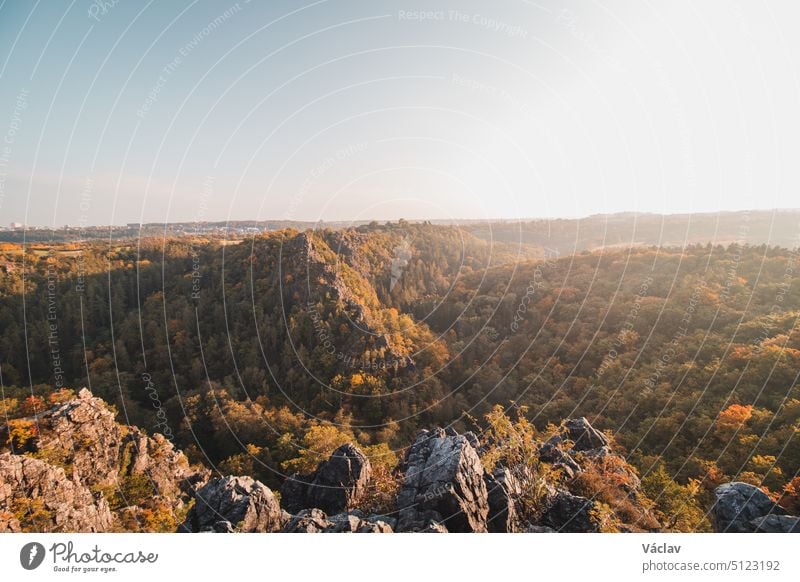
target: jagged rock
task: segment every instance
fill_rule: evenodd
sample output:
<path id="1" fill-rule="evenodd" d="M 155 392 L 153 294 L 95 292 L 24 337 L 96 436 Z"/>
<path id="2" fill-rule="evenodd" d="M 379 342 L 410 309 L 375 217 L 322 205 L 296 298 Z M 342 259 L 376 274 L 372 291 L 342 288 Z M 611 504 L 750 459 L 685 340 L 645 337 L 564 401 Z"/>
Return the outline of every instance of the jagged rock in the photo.
<path id="1" fill-rule="evenodd" d="M 338 448 L 331 456 L 328 461 L 321 464 L 316 471 L 315 477 L 307 491 L 307 497 L 314 507 L 318 507 L 330 513 L 343 511 L 355 507 L 366 491 L 371 474 L 371 467 L 368 459 L 361 450 L 351 444 L 345 444 Z"/>
<path id="2" fill-rule="evenodd" d="M 182 505 L 181 496 L 192 493 L 191 489 L 207 479 L 208 471 L 194 471 L 183 453 L 176 450 L 171 442 L 160 433 L 149 437 L 137 428 L 118 424 L 113 413 L 102 399 L 93 396 L 85 387 L 78 392 L 78 397 L 63 403 L 39 415 L 37 419 L 39 434 L 35 447 L 37 451 L 59 460 L 59 464 L 69 468 L 68 475 L 85 486 L 93 488 L 115 488 L 128 476 L 145 476 L 155 495 L 172 499 L 175 507 Z"/>
<path id="3" fill-rule="evenodd" d="M 328 529 L 333 527 L 333 523 L 327 519 L 326 514 L 318 509 L 305 509 L 300 511 L 295 515 L 291 519 L 281 530 L 282 533 L 320 533 Z"/>
<path id="4" fill-rule="evenodd" d="M 480 443 L 476 435 L 473 432 L 470 431 L 463 433 L 464 437 L 476 451 L 480 453 L 482 448 Z M 458 434 L 456 433 L 450 436 L 458 436 Z"/>
<path id="5" fill-rule="evenodd" d="M 750 523 L 753 527 L 753 531 L 760 533 L 800 533 L 800 517 L 784 515 L 777 515 L 774 514 L 763 517 L 754 519 Z"/>
<path id="6" fill-rule="evenodd" d="M 34 458 L 6 453 L 0 455 L 0 531 L 18 531 L 23 528 L 20 521 L 30 530 L 40 532 L 105 532 L 111 529 L 113 519 L 108 504 L 99 494 L 95 495 L 86 487 L 67 478 L 63 469 Z"/>
<path id="7" fill-rule="evenodd" d="M 277 500 L 269 488 L 253 478 L 228 476 L 214 479 L 197 491 L 194 505 L 190 511 L 184 523 L 179 527 L 179 531 L 197 532 L 206 531 L 217 531 L 217 524 L 222 521 L 229 522 L 239 532 L 274 532 L 280 529 L 282 521 L 282 514 Z"/>
<path id="8" fill-rule="evenodd" d="M 732 482 L 721 485 L 715 489 L 715 502 L 712 508 L 712 519 L 714 530 L 718 532 L 743 533 L 756 531 L 756 526 L 751 522 L 769 516 L 784 516 L 787 512 L 775 503 L 760 489 L 752 485 L 741 482 Z M 766 527 L 770 522 L 764 522 L 763 526 L 759 521 L 758 527 Z"/>
<path id="9" fill-rule="evenodd" d="M 358 511 L 334 515 L 329 517 L 319 509 L 315 508 L 303 510 L 291 518 L 289 522 L 281 529 L 282 533 L 392 533 L 393 529 L 389 522 L 381 516 L 371 516 L 366 518 Z"/>
<path id="10" fill-rule="evenodd" d="M 460 435 L 447 435 L 441 428 L 433 431 L 422 431 L 409 450 L 403 465 L 404 481 L 397 499 L 397 505 L 400 512 L 398 531 L 416 531 L 421 523 L 425 523 L 425 528 L 431 521 L 444 524 L 450 532 L 487 532 L 487 519 L 489 511 L 488 500 L 483 467 L 475 449 L 467 437 Z"/>
<path id="11" fill-rule="evenodd" d="M 573 459 L 571 455 L 560 448 L 563 442 L 562 436 L 555 435 L 542 444 L 539 449 L 540 460 L 547 463 L 551 463 L 554 468 L 560 468 L 569 480 L 582 471 L 580 465 Z"/>
<path id="12" fill-rule="evenodd" d="M 345 444 L 336 449 L 327 461 L 320 463 L 315 473 L 308 475 L 294 475 L 286 480 L 281 489 L 282 505 L 288 512 L 295 513 L 306 508 L 315 507 L 331 514 L 339 513 L 354 508 L 366 492 L 371 475 L 371 467 L 368 459 L 361 450 L 351 444 Z"/>
<path id="13" fill-rule="evenodd" d="M 498 533 L 519 531 L 519 520 L 516 507 L 518 502 L 522 495 L 522 488 L 518 480 L 508 468 L 499 467 L 491 474 L 486 473 L 484 477 L 488 495 L 489 512 L 487 521 L 488 531 Z"/>
<path id="14" fill-rule="evenodd" d="M 573 448 L 574 451 L 588 451 L 598 449 L 608 451 L 607 447 L 609 443 L 607 437 L 601 432 L 593 428 L 584 416 L 579 418 L 565 420 L 563 426 L 563 435 L 574 443 Z"/>
<path id="15" fill-rule="evenodd" d="M 313 475 L 303 475 L 296 473 L 286 478 L 282 484 L 280 490 L 282 508 L 291 514 L 297 514 L 310 506 L 307 500 L 307 491 L 311 481 L 313 481 Z"/>
<path id="16" fill-rule="evenodd" d="M 542 521 L 542 525 L 549 527 L 559 532 L 575 533 L 594 532 L 598 531 L 598 526 L 592 518 L 591 514 L 594 504 L 591 500 L 577 496 L 565 491 L 557 493 L 550 506 L 544 514 Z"/>

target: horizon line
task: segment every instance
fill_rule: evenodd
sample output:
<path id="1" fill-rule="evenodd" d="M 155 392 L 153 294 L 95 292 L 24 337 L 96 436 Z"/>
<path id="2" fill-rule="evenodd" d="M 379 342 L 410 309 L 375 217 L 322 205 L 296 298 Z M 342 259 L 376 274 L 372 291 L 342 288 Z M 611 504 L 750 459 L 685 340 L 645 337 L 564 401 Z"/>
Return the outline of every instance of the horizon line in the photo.
<path id="1" fill-rule="evenodd" d="M 774 213 L 779 212 L 800 213 L 800 207 L 793 208 L 747 209 L 730 210 L 662 213 L 649 211 L 621 211 L 606 213 L 598 213 L 572 217 L 558 216 L 520 217 L 516 218 L 502 217 L 476 218 L 417 218 L 409 219 L 401 217 L 392 219 L 374 218 L 358 220 L 346 219 L 317 220 L 286 218 L 267 218 L 259 219 L 247 218 L 208 220 L 175 220 L 167 222 L 137 222 L 71 225 L 65 224 L 61 226 L 29 224 L 11 221 L 8 226 L 0 225 L 0 230 L 50 230 L 54 231 L 105 228 L 168 227 L 172 225 L 192 224 L 221 225 L 244 223 L 281 223 L 311 225 L 363 226 L 374 222 L 386 224 L 398 223 L 402 221 L 411 224 L 423 224 L 427 222 L 441 224 L 476 223 L 519 223 L 543 221 L 575 221 L 606 217 L 627 216 L 660 217 L 664 218 L 677 217 L 722 215 L 729 214 Z"/>

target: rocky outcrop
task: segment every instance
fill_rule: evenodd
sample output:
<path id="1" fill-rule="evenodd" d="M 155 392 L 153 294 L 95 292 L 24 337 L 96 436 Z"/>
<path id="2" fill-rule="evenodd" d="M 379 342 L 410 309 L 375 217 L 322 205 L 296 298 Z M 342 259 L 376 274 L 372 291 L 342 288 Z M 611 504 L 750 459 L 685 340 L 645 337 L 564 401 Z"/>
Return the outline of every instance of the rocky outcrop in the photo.
<path id="1" fill-rule="evenodd" d="M 583 497 L 577 496 L 565 491 L 560 491 L 556 495 L 551 504 L 543 516 L 541 525 L 551 528 L 557 532 L 566 533 L 583 533 L 599 531 L 599 527 L 591 515 L 594 505 L 592 501 Z"/>
<path id="2" fill-rule="evenodd" d="M 575 456 L 594 460 L 601 459 L 612 454 L 607 437 L 591 425 L 585 417 L 566 420 L 562 423 L 560 433 L 551 437 L 540 446 L 539 451 L 541 461 L 552 464 L 554 468 L 560 469 L 567 478 L 571 479 L 581 472 L 582 468 Z M 568 446 L 569 441 L 572 445 Z"/>
<path id="3" fill-rule="evenodd" d="M 323 511 L 315 508 L 301 511 L 287 522 L 281 531 L 285 533 L 392 533 L 394 520 L 384 516 L 372 516 L 366 517 L 359 511 L 339 514 L 328 517 Z"/>
<path id="4" fill-rule="evenodd" d="M 37 418 L 39 436 L 35 444 L 36 450 L 46 452 L 50 458 L 58 458 L 61 464 L 69 468 L 68 472 L 73 479 L 90 487 L 117 487 L 122 479 L 129 476 L 145 476 L 154 490 L 154 494 L 174 499 L 179 506 L 181 494 L 207 479 L 207 472 L 193 470 L 183 453 L 175 449 L 172 443 L 161 434 L 148 436 L 136 427 L 121 425 L 115 421 L 114 414 L 102 399 L 95 397 L 85 388 L 79 391 L 78 397 L 46 411 Z"/>
<path id="5" fill-rule="evenodd" d="M 355 508 L 366 492 L 372 472 L 369 461 L 362 451 L 352 444 L 344 444 L 334 451 L 328 460 L 321 463 L 312 475 L 293 475 L 286 480 L 281 488 L 282 507 L 291 513 L 297 513 L 303 509 L 316 508 L 330 514 L 340 513 Z"/>
<path id="6" fill-rule="evenodd" d="M 321 310 L 312 309 L 307 312 L 315 327 L 321 331 L 329 326 L 334 329 L 345 322 L 353 332 L 339 337 L 335 349 L 341 353 L 350 355 L 353 363 L 394 367 L 401 361 L 413 365 L 406 346 L 396 341 L 383 324 L 382 306 L 374 286 L 374 276 L 360 247 L 364 239 L 363 235 L 353 231 L 339 234 L 303 232 L 291 237 L 282 247 L 282 267 L 285 274 L 291 276 L 292 283 L 280 285 L 287 305 L 307 306 L 321 301 L 328 306 L 339 305 L 344 313 L 335 314 L 324 306 Z M 387 255 L 384 260 L 392 261 L 391 255 Z M 366 358 L 366 351 L 372 352 L 370 358 Z M 382 355 L 376 359 L 376 352 Z"/>
<path id="7" fill-rule="evenodd" d="M 712 508 L 712 522 L 715 531 L 731 533 L 766 532 L 776 532 L 797 531 L 797 518 L 786 515 L 786 511 L 770 499 L 768 495 L 757 487 L 743 482 L 732 482 L 718 486 L 715 491 L 715 502 Z"/>
<path id="8" fill-rule="evenodd" d="M 291 516 L 289 521 L 280 532 L 285 533 L 321 533 L 334 526 L 332 522 L 327 519 L 327 515 L 322 511 L 318 509 L 305 509 L 300 511 L 295 515 Z"/>
<path id="9" fill-rule="evenodd" d="M 538 446 L 539 456 L 524 463 L 510 462 L 503 442 L 483 446 L 474 434 L 438 429 L 420 432 L 392 477 L 382 473 L 381 492 L 400 486 L 394 507 L 384 494 L 375 506 L 389 515 L 375 515 L 359 509 L 376 500 L 367 495 L 373 473 L 368 458 L 353 444 L 340 446 L 310 474 L 292 476 L 282 484 L 280 505 L 270 489 L 250 477 L 220 477 L 207 482 L 207 472 L 193 469 L 183 454 L 161 435 L 148 436 L 137 428 L 116 424 L 113 413 L 102 401 L 83 389 L 77 397 L 22 422 L 38 426 L 23 443 L 26 450 L 0 455 L 0 532 L 31 531 L 120 531 L 251 532 L 389 533 L 396 532 L 589 532 L 601 530 L 591 485 L 602 477 L 629 496 L 610 495 L 628 510 L 640 508 L 642 514 L 627 521 L 614 514 L 611 527 L 628 532 L 646 516 L 638 476 L 622 457 L 612 452 L 607 438 L 583 419 L 566 420 L 558 434 Z M 761 492 L 744 484 L 731 484 L 718 490 L 717 520 L 724 531 L 797 531 L 797 518 L 788 516 Z M 539 460 L 563 469 L 556 473 L 540 469 Z M 490 455 L 493 470 L 487 473 L 479 455 Z M 185 516 L 180 507 L 191 499 L 195 503 Z M 615 512 L 613 501 L 606 501 L 605 511 Z M 636 526 L 656 530 L 658 524 Z"/>
<path id="10" fill-rule="evenodd" d="M 280 530 L 282 523 L 282 513 L 278 502 L 271 490 L 258 481 L 248 477 L 229 477 L 215 478 L 196 492 L 195 504 L 190 510 L 184 523 L 179 527 L 179 531 L 192 532 L 221 532 L 234 531 L 250 533 L 255 532 L 274 532 Z"/>
<path id="11" fill-rule="evenodd" d="M 560 469 L 570 480 L 582 470 L 580 466 L 570 454 L 563 450 L 564 439 L 559 435 L 555 435 L 542 444 L 539 449 L 540 460 L 544 462 L 552 464 L 554 469 Z"/>
<path id="12" fill-rule="evenodd" d="M 53 523 L 40 519 L 40 523 L 22 522 L 21 529 L 32 531 L 105 531 L 111 529 L 112 517 L 116 520 L 115 528 L 122 526 L 129 530 L 146 522 L 159 523 L 174 516 L 207 478 L 208 471 L 193 469 L 184 454 L 174 448 L 173 444 L 161 434 L 149 436 L 137 428 L 117 423 L 113 412 L 103 400 L 92 396 L 89 390 L 83 388 L 77 396 L 35 416 L 14 422 L 31 424 L 33 437 L 25 443 L 23 450 L 13 450 L 6 460 L 0 480 L 5 480 L 17 497 L 29 499 L 31 507 L 44 507 L 40 516 L 53 515 Z M 50 488 L 35 484 L 36 479 L 51 483 Z M 13 528 L 18 527 L 9 520 L 8 524 L 0 527 Z M 0 428 L 0 433 L 11 431 L 10 426 Z"/>
<path id="13" fill-rule="evenodd" d="M 397 500 L 397 506 L 400 511 L 398 531 L 418 531 L 438 523 L 444 524 L 447 530 L 454 532 L 486 532 L 489 512 L 488 494 L 484 478 L 484 469 L 470 438 L 440 429 L 430 431 L 425 430 L 420 433 L 408 452 L 402 468 L 404 478 Z"/>
<path id="14" fill-rule="evenodd" d="M 63 469 L 34 458 L 6 453 L 0 455 L 0 532 L 30 530 L 41 532 L 105 532 L 111 530 L 113 517 L 107 503 L 100 494 L 95 495 L 85 486 L 68 478 Z"/>
<path id="15" fill-rule="evenodd" d="M 595 429 L 584 417 L 573 419 L 564 420 L 562 435 L 573 442 L 572 451 L 578 451 L 604 450 L 609 444 L 608 438 L 601 432 Z"/>

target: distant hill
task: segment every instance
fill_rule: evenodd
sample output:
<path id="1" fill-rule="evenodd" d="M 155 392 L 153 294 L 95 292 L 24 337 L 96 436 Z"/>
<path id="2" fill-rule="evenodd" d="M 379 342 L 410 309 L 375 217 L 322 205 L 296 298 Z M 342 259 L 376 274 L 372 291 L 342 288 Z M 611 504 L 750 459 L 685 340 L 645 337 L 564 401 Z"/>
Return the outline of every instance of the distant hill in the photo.
<path id="1" fill-rule="evenodd" d="M 531 247 L 542 256 L 544 248 L 556 249 L 563 255 L 600 248 L 639 246 L 681 247 L 693 244 L 739 244 L 779 246 L 792 249 L 800 244 L 800 209 L 728 212 L 667 215 L 637 213 L 602 214 L 579 219 L 562 219 L 478 220 L 474 219 L 432 220 L 412 223 L 445 226 L 456 226 L 484 240 Z M 0 230 L 0 242 L 62 242 L 82 240 L 121 240 L 159 237 L 164 238 L 210 236 L 222 239 L 242 240 L 262 233 L 292 228 L 302 230 L 363 228 L 368 227 L 373 229 L 390 223 L 374 221 L 356 221 L 310 222 L 287 220 L 190 222 L 130 224 L 126 226 L 101 226 L 78 228 Z"/>
<path id="2" fill-rule="evenodd" d="M 559 219 L 464 225 L 465 229 L 483 239 L 552 248 L 564 255 L 601 248 L 641 246 L 680 247 L 697 244 L 719 244 L 766 245 L 794 248 L 800 245 L 800 210 L 776 210 L 772 211 L 752 211 L 670 215 L 628 213 L 593 216 L 581 219 Z"/>

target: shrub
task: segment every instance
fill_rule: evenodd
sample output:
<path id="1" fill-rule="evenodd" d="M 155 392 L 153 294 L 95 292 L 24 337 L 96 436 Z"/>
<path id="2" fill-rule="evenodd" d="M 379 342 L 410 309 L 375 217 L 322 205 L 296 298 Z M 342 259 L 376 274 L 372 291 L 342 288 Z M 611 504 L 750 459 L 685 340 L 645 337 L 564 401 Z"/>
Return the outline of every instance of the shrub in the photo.
<path id="1" fill-rule="evenodd" d="M 654 512 L 660 521 L 664 530 L 684 532 L 710 531 L 710 524 L 698 500 L 700 485 L 698 480 L 690 480 L 688 485 L 682 485 L 673 480 L 667 472 L 663 464 L 659 463 L 642 481 L 642 491 L 654 502 Z"/>

